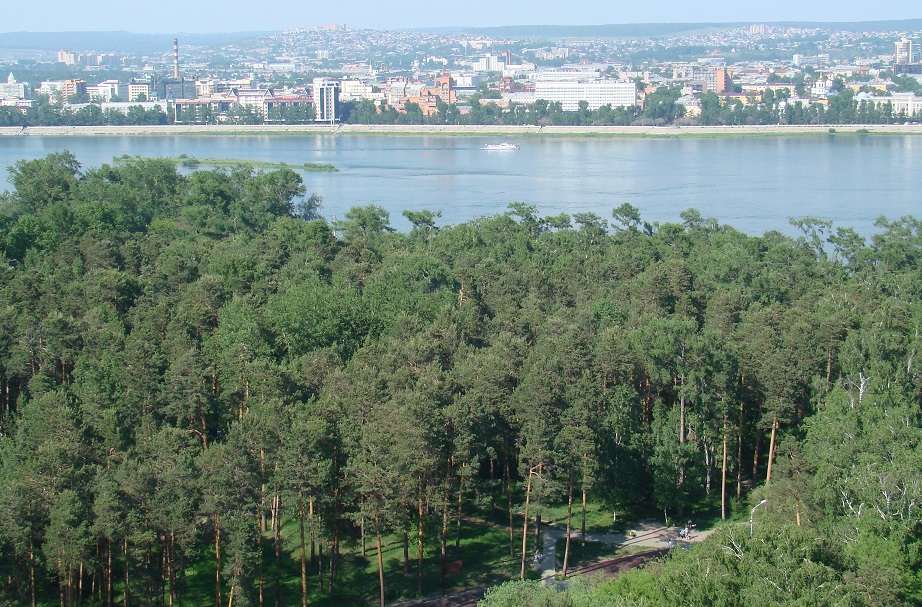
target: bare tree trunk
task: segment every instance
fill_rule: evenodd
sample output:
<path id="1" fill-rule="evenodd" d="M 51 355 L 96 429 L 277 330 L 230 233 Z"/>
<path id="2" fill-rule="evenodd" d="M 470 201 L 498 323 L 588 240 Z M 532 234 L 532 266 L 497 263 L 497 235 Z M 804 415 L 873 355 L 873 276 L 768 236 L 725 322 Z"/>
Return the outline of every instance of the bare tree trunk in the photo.
<path id="1" fill-rule="evenodd" d="M 440 578 L 442 595 L 446 596 L 446 575 L 447 553 L 447 539 L 448 521 L 449 499 L 449 493 L 450 489 L 446 477 L 445 495 L 444 495 L 442 519 L 442 527 L 440 539 L 440 547 L 441 551 L 440 555 L 441 571 Z"/>
<path id="2" fill-rule="evenodd" d="M 30 538 L 29 563 L 30 587 L 31 607 L 36 607 L 35 567 L 34 547 Z M 111 562 L 111 553 L 110 555 L 110 564 Z"/>
<path id="3" fill-rule="evenodd" d="M 383 566 L 382 544 L 380 528 L 380 520 L 378 516 L 376 516 L 375 524 L 376 532 L 377 555 L 379 575 L 380 607 L 385 607 L 385 588 Z"/>
<path id="4" fill-rule="evenodd" d="M 520 579 L 524 581 L 526 564 L 526 554 L 527 550 L 529 510 L 531 490 L 531 472 L 529 472 L 526 487 L 526 496 L 524 516 L 521 563 L 521 568 Z"/>
<path id="5" fill-rule="evenodd" d="M 684 389 L 685 381 L 685 375 L 679 377 L 680 383 L 680 406 L 679 435 L 680 453 L 679 458 L 680 462 L 679 469 L 678 487 L 684 487 L 685 475 L 684 455 L 681 447 L 685 442 L 685 425 L 686 401 Z"/>
<path id="6" fill-rule="evenodd" d="M 281 607 L 281 541 L 280 537 L 281 523 L 281 499 L 280 494 L 276 491 L 273 502 L 274 538 L 275 574 L 274 584 L 275 602 L 275 607 Z"/>
<path id="7" fill-rule="evenodd" d="M 318 571 L 318 582 L 320 593 L 324 592 L 324 582 L 323 551 L 323 543 L 318 544 L 318 557 L 317 561 Z"/>
<path id="8" fill-rule="evenodd" d="M 124 542 L 124 559 L 125 563 L 124 580 L 124 590 L 123 595 L 124 603 L 124 607 L 128 607 L 129 603 L 129 574 L 130 570 L 129 549 L 129 543 L 127 533 Z M 216 607 L 220 607 L 219 603 Z"/>
<path id="9" fill-rule="evenodd" d="M 312 566 L 315 562 L 316 558 L 316 536 L 314 520 L 314 504 L 313 497 L 310 497 L 308 502 L 309 508 L 310 545 L 310 558 Z"/>
<path id="10" fill-rule="evenodd" d="M 221 586 L 220 569 L 221 571 L 220 528 L 220 521 L 219 516 L 216 512 L 214 515 L 215 541 L 216 569 L 215 578 L 215 607 L 222 607 Z"/>
<path id="11" fill-rule="evenodd" d="M 763 430 L 759 426 L 762 424 L 757 424 L 754 449 L 752 479 L 753 485 L 758 477 L 758 470 L 760 457 L 761 445 L 763 434 Z M 758 414 L 757 414 L 756 420 L 761 419 L 761 414 L 762 408 L 760 403 Z"/>
<path id="12" fill-rule="evenodd" d="M 777 431 L 779 424 L 777 417 L 773 417 L 772 427 L 768 457 L 766 480 L 766 486 L 771 482 L 772 467 L 775 454 L 776 438 Z"/>
<path id="13" fill-rule="evenodd" d="M 330 551 L 328 556 L 329 562 L 329 588 L 331 592 L 338 578 L 339 539 L 339 534 L 340 530 L 338 524 L 334 529 L 332 542 L 330 547 Z"/>
<path id="14" fill-rule="evenodd" d="M 514 517 L 512 505 L 512 497 L 511 480 L 508 454 L 504 454 L 504 462 L 506 482 L 507 504 L 509 519 L 509 538 L 510 558 L 514 558 L 515 554 L 514 541 Z"/>
<path id="15" fill-rule="evenodd" d="M 460 551 L 461 520 L 462 516 L 463 482 L 464 480 L 464 469 L 467 464 L 462 464 L 459 476 L 459 484 L 457 505 L 456 524 L 455 553 L 456 557 Z"/>
<path id="16" fill-rule="evenodd" d="M 740 406 L 738 432 L 737 471 L 736 469 L 737 492 L 737 499 L 740 499 L 742 495 L 742 481 L 743 459 L 743 435 L 744 413 L 744 405 L 741 401 Z"/>
<path id="17" fill-rule="evenodd" d="M 302 588 L 302 607 L 307 607 L 307 573 L 306 569 L 307 563 L 306 545 L 304 517 L 304 507 L 303 500 L 299 500 L 299 521 L 300 543 L 301 586 Z"/>
<path id="18" fill-rule="evenodd" d="M 571 536 L 571 526 L 573 495 L 573 475 L 571 470 L 568 474 L 568 501 L 567 518 L 566 533 L 565 550 L 562 569 L 562 574 L 565 579 L 567 576 L 570 550 Z"/>
<path id="19" fill-rule="evenodd" d="M 257 542 L 257 558 L 258 580 L 257 588 L 258 594 L 258 603 L 259 607 L 263 607 L 264 601 L 264 565 L 263 542 L 263 535 L 265 532 L 265 525 L 266 521 L 264 512 L 265 500 L 260 500 L 260 515 L 257 523 L 258 527 Z"/>
<path id="20" fill-rule="evenodd" d="M 113 601 L 112 565 L 112 543 L 111 540 L 107 542 L 106 589 L 106 593 L 107 597 L 106 601 L 107 607 L 112 607 Z"/>
<path id="21" fill-rule="evenodd" d="M 409 575 L 409 536 L 408 531 L 405 530 L 403 533 L 403 575 Z"/>
<path id="22" fill-rule="evenodd" d="M 419 483 L 418 490 L 418 505 L 417 552 L 417 588 L 418 596 L 422 596 L 423 592 L 423 570 L 424 560 L 423 545 L 424 535 L 423 518 L 424 514 L 423 491 L 423 479 L 421 474 L 418 479 Z"/>
<path id="23" fill-rule="evenodd" d="M 723 448 L 722 461 L 721 484 L 721 520 L 726 521 L 726 496 L 727 474 L 728 450 L 727 423 L 725 414 L 724 418 L 723 433 Z"/>
<path id="24" fill-rule="evenodd" d="M 705 482 L 705 488 L 706 494 L 709 498 L 711 494 L 711 488 L 713 459 L 712 448 L 704 439 L 702 443 L 704 453 L 706 477 Z"/>
<path id="25" fill-rule="evenodd" d="M 145 569 L 149 574 L 147 577 L 145 587 L 145 597 L 147 605 L 151 605 L 153 572 L 151 570 L 151 545 L 149 539 L 146 543 L 144 556 L 145 564 Z"/>
<path id="26" fill-rule="evenodd" d="M 366 557 L 367 555 L 366 537 L 365 530 L 365 521 L 364 514 L 360 514 L 360 541 L 361 553 L 362 557 Z M 360 503 L 360 509 L 362 506 Z"/>

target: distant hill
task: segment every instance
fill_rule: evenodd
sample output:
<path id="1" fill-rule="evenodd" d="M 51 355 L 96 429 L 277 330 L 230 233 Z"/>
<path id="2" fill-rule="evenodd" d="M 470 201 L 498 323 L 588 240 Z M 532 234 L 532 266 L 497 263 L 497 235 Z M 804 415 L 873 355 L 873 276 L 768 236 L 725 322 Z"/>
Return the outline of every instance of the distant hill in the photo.
<path id="1" fill-rule="evenodd" d="M 210 34 L 191 34 L 187 33 L 167 34 L 139 34 L 128 32 L 12 32 L 0 34 L 0 49 L 8 49 L 42 51 L 56 51 L 62 49 L 74 51 L 120 52 L 125 53 L 150 54 L 171 52 L 174 38 L 178 38 L 181 44 L 200 46 L 219 46 L 237 42 L 265 34 L 267 32 L 245 32 Z"/>
<path id="2" fill-rule="evenodd" d="M 484 27 L 439 28 L 439 31 L 452 31 L 460 33 L 502 38 L 530 38 L 534 39 L 557 38 L 612 38 L 655 37 L 675 35 L 705 30 L 729 29 L 747 26 L 754 22 L 659 23 L 617 24 L 568 26 L 560 25 L 539 25 Z M 815 28 L 831 30 L 857 32 L 892 31 L 922 31 L 922 19 L 903 20 L 852 22 L 758 22 L 770 26 L 795 27 L 811 29 Z"/>

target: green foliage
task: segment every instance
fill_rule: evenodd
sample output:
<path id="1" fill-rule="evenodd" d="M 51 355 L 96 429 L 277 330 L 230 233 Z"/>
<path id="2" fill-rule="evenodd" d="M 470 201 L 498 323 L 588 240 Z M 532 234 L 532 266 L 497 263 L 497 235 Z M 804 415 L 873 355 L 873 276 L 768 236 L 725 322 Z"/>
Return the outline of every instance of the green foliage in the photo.
<path id="1" fill-rule="evenodd" d="M 747 236 L 689 209 L 675 223 L 647 224 L 631 203 L 613 209 L 614 234 L 605 219 L 584 213 L 549 218 L 527 203 L 512 203 L 507 213 L 437 229 L 437 211 L 406 211 L 413 232 L 397 234 L 379 206 L 355 207 L 333 227 L 318 216 L 320 197 L 309 197 L 295 171 L 213 170 L 181 175 L 170 161 L 133 159 L 83 172 L 74 156 L 64 152 L 15 165 L 0 219 L 0 603 L 29 604 L 34 573 L 37 602 L 51 602 L 113 579 L 113 602 L 127 589 L 129 602 L 164 601 L 257 603 L 258 591 L 287 605 L 299 601 L 302 554 L 309 602 L 362 602 L 379 595 L 376 539 L 381 537 L 385 599 L 397 600 L 469 583 L 493 583 L 518 574 L 521 506 L 563 523 L 570 489 L 574 495 L 572 527 L 582 527 L 581 493 L 590 503 L 586 526 L 606 529 L 611 515 L 745 517 L 762 498 L 753 533 L 733 523 L 699 548 L 610 583 L 576 585 L 567 593 L 526 584 L 503 586 L 485 600 L 496 605 L 913 604 L 920 600 L 920 418 L 922 323 L 919 220 L 881 218 L 871 242 L 819 218 L 794 219 L 803 236 Z M 440 575 L 444 561 L 463 560 L 464 572 Z M 471 522 L 482 518 L 501 522 L 502 530 Z M 724 478 L 728 504 L 719 509 Z"/>

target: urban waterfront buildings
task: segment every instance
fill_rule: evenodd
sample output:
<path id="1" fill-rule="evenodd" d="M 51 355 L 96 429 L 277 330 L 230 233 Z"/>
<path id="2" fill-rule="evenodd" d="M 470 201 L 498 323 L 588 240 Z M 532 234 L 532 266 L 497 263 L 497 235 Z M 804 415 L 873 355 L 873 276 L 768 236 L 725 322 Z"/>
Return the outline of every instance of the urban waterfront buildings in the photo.
<path id="1" fill-rule="evenodd" d="M 574 111 L 579 109 L 582 101 L 589 110 L 595 110 L 605 105 L 613 107 L 632 107 L 636 105 L 636 83 L 602 79 L 592 80 L 563 80 L 539 78 L 535 84 L 534 98 L 553 102 L 560 102 L 564 111 Z"/>

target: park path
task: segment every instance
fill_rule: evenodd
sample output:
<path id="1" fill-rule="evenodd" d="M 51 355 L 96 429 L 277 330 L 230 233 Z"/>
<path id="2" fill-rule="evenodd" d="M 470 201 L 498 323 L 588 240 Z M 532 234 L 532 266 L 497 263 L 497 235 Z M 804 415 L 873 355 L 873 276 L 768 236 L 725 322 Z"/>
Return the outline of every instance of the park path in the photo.
<path id="1" fill-rule="evenodd" d="M 709 529 L 701 532 L 693 530 L 688 540 L 677 541 L 679 527 L 666 527 L 654 521 L 644 521 L 623 533 L 586 533 L 586 540 L 604 543 L 613 547 L 634 546 L 650 550 L 572 568 L 571 574 L 602 572 L 613 575 L 639 565 L 651 559 L 664 555 L 676 545 L 686 545 L 700 541 L 712 533 Z M 545 523 L 542 527 L 543 558 L 540 563 L 531 562 L 533 570 L 540 572 L 543 583 L 555 583 L 557 561 L 562 562 L 563 555 L 556 555 L 556 541 L 566 535 L 565 526 L 553 523 Z M 402 602 L 391 607 L 474 607 L 484 595 L 486 588 L 472 588 L 444 596 L 436 596 Z M 505 525 L 469 518 L 471 522 L 506 529 Z M 571 551 L 580 539 L 579 530 L 571 530 Z"/>
<path id="2" fill-rule="evenodd" d="M 666 527 L 654 521 L 642 521 L 626 532 L 592 533 L 586 533 L 586 541 L 599 542 L 614 547 L 634 546 L 662 550 L 667 550 L 678 545 L 686 545 L 701 541 L 713 532 L 709 530 L 692 530 L 688 539 L 678 540 L 679 527 Z M 540 573 L 542 581 L 546 582 L 555 580 L 558 565 L 562 566 L 563 556 L 556 553 L 557 540 L 566 536 L 566 528 L 556 524 L 548 524 L 543 528 L 542 537 L 543 557 L 538 563 L 532 562 L 532 569 Z M 571 531 L 571 552 L 576 542 L 580 541 L 581 535 L 578 529 Z"/>

